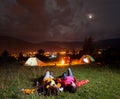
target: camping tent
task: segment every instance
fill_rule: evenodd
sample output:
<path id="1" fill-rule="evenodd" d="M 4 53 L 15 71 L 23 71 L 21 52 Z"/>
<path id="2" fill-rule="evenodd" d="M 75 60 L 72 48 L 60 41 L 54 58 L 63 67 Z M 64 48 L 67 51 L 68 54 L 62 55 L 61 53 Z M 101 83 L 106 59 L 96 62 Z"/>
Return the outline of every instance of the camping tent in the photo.
<path id="1" fill-rule="evenodd" d="M 45 66 L 46 64 L 37 58 L 35 57 L 30 57 L 30 59 L 29 57 L 25 63 L 25 66 Z"/>
<path id="2" fill-rule="evenodd" d="M 90 55 L 84 55 L 80 58 L 79 63 L 88 63 L 95 62 L 95 59 Z"/>

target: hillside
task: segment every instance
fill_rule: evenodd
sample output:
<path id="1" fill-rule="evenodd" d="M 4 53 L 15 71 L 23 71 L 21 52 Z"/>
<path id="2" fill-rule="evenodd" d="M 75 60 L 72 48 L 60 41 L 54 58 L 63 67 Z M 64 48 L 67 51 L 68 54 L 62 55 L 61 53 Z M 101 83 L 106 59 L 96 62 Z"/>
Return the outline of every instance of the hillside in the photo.
<path id="1" fill-rule="evenodd" d="M 42 42 L 38 44 L 34 43 L 27 42 L 22 40 L 11 37 L 5 36 L 0 36 L 0 46 L 1 44 L 0 49 L 0 51 L 7 50 L 11 52 L 18 52 L 32 50 L 36 50 L 41 49 L 50 51 L 48 50 L 58 50 L 71 49 L 76 48 L 74 49 L 78 48 L 81 48 L 82 43 L 80 42 L 58 42 L 54 41 L 53 43 L 53 41 L 47 42 Z"/>
<path id="2" fill-rule="evenodd" d="M 38 44 L 34 43 L 27 42 L 22 40 L 11 37 L 5 36 L 0 36 L 0 52 L 4 50 L 7 50 L 11 52 L 22 52 L 20 51 L 24 52 L 22 51 L 37 50 L 42 49 L 46 51 L 52 51 L 50 50 L 54 51 L 52 50 L 56 51 L 55 50 L 57 51 L 69 49 L 80 49 L 82 47 L 83 43 L 84 42 L 77 42 L 79 41 L 73 42 L 64 42 L 52 41 L 42 42 Z M 101 48 L 102 46 L 102 48 L 109 47 L 120 48 L 120 45 L 118 44 L 120 41 L 120 39 L 109 39 L 107 40 L 103 40 L 95 42 L 95 44 L 97 48 Z"/>
<path id="3" fill-rule="evenodd" d="M 31 47 L 32 49 L 32 47 L 31 43 L 29 43 L 25 41 L 17 39 L 12 37 L 4 36 L 0 36 L 0 49 L 1 51 L 6 50 L 7 50 L 11 52 L 16 52 L 24 50 L 29 50 Z"/>
<path id="4" fill-rule="evenodd" d="M 111 47 L 114 48 L 120 48 L 120 43 L 119 45 L 120 41 L 120 38 L 115 38 L 117 39 L 111 39 L 101 40 L 96 42 L 96 46 L 100 48 L 100 47 L 105 48 Z"/>

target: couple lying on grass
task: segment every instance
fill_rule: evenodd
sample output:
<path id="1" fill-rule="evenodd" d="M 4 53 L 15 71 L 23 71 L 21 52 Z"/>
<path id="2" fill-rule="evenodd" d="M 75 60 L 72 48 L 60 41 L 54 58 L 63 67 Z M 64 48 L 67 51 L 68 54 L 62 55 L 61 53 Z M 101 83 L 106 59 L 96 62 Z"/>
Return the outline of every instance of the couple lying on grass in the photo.
<path id="1" fill-rule="evenodd" d="M 37 81 L 36 88 L 34 91 L 36 90 L 38 93 L 38 95 L 48 95 L 46 96 L 51 95 L 58 95 L 60 91 L 61 92 L 64 91 L 66 92 L 75 93 L 79 87 L 83 85 L 88 83 L 90 81 L 88 80 L 83 80 L 79 81 L 74 77 L 72 72 L 70 68 L 68 68 L 68 74 L 65 73 L 65 72 L 60 76 L 56 78 L 52 77 L 54 76 L 49 72 L 51 71 L 47 71 L 43 77 L 42 76 L 42 81 L 38 82 L 40 81 Z M 25 90 L 24 91 L 25 93 Z"/>

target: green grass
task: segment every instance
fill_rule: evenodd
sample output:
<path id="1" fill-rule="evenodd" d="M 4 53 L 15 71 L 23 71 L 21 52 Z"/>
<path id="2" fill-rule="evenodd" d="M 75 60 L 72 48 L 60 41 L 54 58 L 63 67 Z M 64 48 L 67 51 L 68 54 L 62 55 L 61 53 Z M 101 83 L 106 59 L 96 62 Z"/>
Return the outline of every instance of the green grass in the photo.
<path id="1" fill-rule="evenodd" d="M 120 70 L 113 70 L 107 67 L 101 67 L 98 65 L 92 64 L 94 65 L 86 65 L 70 66 L 70 67 L 72 70 L 74 75 L 78 80 L 89 79 L 90 82 L 87 84 L 79 88 L 75 94 L 71 94 L 66 92 L 62 92 L 59 96 L 38 96 L 38 94 L 37 93 L 30 95 L 26 95 L 21 92 L 21 89 L 24 88 L 32 88 L 32 87 L 33 81 L 32 83 L 31 79 L 37 78 L 44 74 L 47 70 L 52 71 L 54 76 L 56 77 L 60 75 L 64 72 L 67 71 L 68 66 L 62 67 L 28 67 L 13 65 L 8 65 L 7 68 L 0 68 L 0 99 L 120 99 Z"/>

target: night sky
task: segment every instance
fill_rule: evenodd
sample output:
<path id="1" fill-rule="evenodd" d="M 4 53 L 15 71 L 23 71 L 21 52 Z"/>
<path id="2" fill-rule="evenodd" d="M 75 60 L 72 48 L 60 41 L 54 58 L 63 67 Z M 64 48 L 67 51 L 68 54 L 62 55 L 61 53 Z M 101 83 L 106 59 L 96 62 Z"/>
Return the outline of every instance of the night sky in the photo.
<path id="1" fill-rule="evenodd" d="M 9 36 L 14 37 L 31 42 L 38 42 L 36 43 L 43 41 L 80 41 L 84 40 L 84 38 L 88 36 L 92 36 L 95 40 L 99 40 L 113 38 L 120 38 L 120 0 L 0 0 L 0 35 L 3 36 Z"/>

